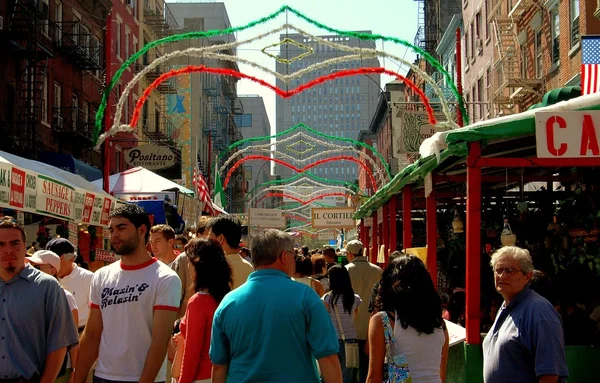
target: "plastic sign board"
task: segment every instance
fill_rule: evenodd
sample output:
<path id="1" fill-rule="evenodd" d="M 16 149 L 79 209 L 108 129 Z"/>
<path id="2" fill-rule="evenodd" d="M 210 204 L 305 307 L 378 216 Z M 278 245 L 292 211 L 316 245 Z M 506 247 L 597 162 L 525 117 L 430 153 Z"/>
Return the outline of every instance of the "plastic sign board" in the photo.
<path id="1" fill-rule="evenodd" d="M 125 162 L 134 167 L 140 166 L 150 170 L 157 170 L 171 168 L 176 164 L 176 157 L 174 153 L 166 147 L 155 145 L 143 145 L 128 149 L 125 153 Z"/>
<path id="2" fill-rule="evenodd" d="M 355 207 L 340 207 L 336 208 L 312 208 L 311 217 L 312 215 L 312 227 L 316 229 L 332 228 L 339 229 L 345 228 L 346 229 L 351 229 L 355 227 L 355 222 L 353 218 L 355 211 Z"/>
<path id="3" fill-rule="evenodd" d="M 284 217 L 281 209 L 270 209 L 250 208 L 248 216 L 249 224 L 257 226 L 261 228 L 284 228 L 286 225 L 286 221 Z"/>
<path id="4" fill-rule="evenodd" d="M 543 112 L 535 113 L 536 129 L 536 136 L 537 158 L 583 158 L 600 157 L 600 147 L 599 143 L 600 133 L 600 111 L 573 111 L 561 112 Z"/>

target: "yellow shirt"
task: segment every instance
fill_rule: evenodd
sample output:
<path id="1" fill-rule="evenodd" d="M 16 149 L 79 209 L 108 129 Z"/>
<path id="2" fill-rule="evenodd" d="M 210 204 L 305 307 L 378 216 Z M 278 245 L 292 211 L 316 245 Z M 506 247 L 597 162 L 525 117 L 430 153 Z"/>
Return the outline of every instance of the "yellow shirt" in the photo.
<path id="1" fill-rule="evenodd" d="M 236 254 L 227 254 L 226 258 L 230 265 L 232 269 L 233 281 L 232 290 L 233 290 L 245 283 L 248 277 L 254 270 L 253 266 L 247 261 L 242 258 L 239 254 L 235 253 Z"/>

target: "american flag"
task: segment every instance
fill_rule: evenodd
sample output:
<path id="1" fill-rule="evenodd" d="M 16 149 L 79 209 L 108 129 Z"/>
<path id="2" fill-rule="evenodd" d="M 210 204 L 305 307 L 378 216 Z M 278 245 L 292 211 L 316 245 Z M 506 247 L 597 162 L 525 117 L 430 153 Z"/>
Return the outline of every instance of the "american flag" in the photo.
<path id="1" fill-rule="evenodd" d="M 600 36 L 582 36 L 582 64 L 581 81 L 582 95 L 594 93 L 600 91 Z"/>
<path id="2" fill-rule="evenodd" d="M 193 171 L 192 183 L 195 185 L 199 200 L 202 202 L 204 206 L 203 210 L 212 215 L 214 214 L 214 210 L 212 204 L 209 188 L 203 175 L 201 166 L 201 162 L 198 162 L 198 165 Z"/>

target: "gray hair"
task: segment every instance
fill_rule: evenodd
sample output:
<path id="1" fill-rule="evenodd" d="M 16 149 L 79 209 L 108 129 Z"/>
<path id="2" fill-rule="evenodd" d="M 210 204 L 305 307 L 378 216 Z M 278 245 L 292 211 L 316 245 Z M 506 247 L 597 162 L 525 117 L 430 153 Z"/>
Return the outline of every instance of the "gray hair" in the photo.
<path id="1" fill-rule="evenodd" d="M 63 253 L 65 254 L 61 254 L 60 257 L 61 258 L 65 259 L 67 261 L 73 261 L 76 259 L 77 255 L 74 253 Z"/>
<path id="2" fill-rule="evenodd" d="M 523 273 L 528 273 L 534 270 L 533 262 L 530 253 L 527 249 L 523 249 L 515 246 L 504 246 L 497 250 L 492 256 L 490 263 L 493 269 L 494 268 L 499 259 L 506 256 L 518 261 L 521 269 Z"/>
<path id="3" fill-rule="evenodd" d="M 282 231 L 275 229 L 266 229 L 252 238 L 251 245 L 252 262 L 255 268 L 258 267 L 271 265 L 276 262 L 278 258 L 284 250 L 294 253 L 294 240 L 290 235 Z"/>

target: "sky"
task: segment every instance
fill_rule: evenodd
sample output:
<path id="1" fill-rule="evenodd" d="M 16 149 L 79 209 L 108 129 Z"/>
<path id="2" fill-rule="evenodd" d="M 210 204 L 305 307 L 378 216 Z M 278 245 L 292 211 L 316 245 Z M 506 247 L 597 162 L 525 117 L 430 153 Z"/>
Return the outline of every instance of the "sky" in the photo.
<path id="1" fill-rule="evenodd" d="M 397 38 L 413 42 L 417 29 L 417 7 L 420 3 L 413 0 L 301 0 L 290 0 L 286 2 L 279 0 L 224 0 L 232 27 L 241 26 L 277 11 L 282 5 L 287 5 L 297 10 L 310 18 L 335 29 L 348 30 L 370 30 L 374 33 Z M 261 49 L 271 44 L 279 42 L 279 32 L 269 37 L 238 48 L 238 56 L 275 70 L 275 60 L 261 52 Z M 275 132 L 275 93 L 249 80 L 239 80 L 237 89 L 238 95 L 247 94 L 257 94 L 263 97 L 271 126 L 271 131 Z M 279 27 L 286 22 L 286 15 L 284 14 L 277 18 L 237 34 L 237 40 L 245 40 Z M 404 46 L 388 43 L 383 46 L 379 41 L 376 46 L 410 62 L 414 62 L 415 54 Z M 288 14 L 288 23 L 303 29 L 310 33 L 317 35 L 330 33 L 318 29 L 292 14 Z M 263 79 L 275 85 L 275 78 L 249 65 L 239 64 L 240 71 Z M 404 74 L 408 71 L 408 67 L 390 59 L 381 60 L 385 68 Z M 394 79 L 384 75 L 381 80 L 382 86 Z M 170 2 L 196 2 L 185 0 L 166 0 Z M 274 48 L 269 51 L 275 55 L 279 48 Z"/>

